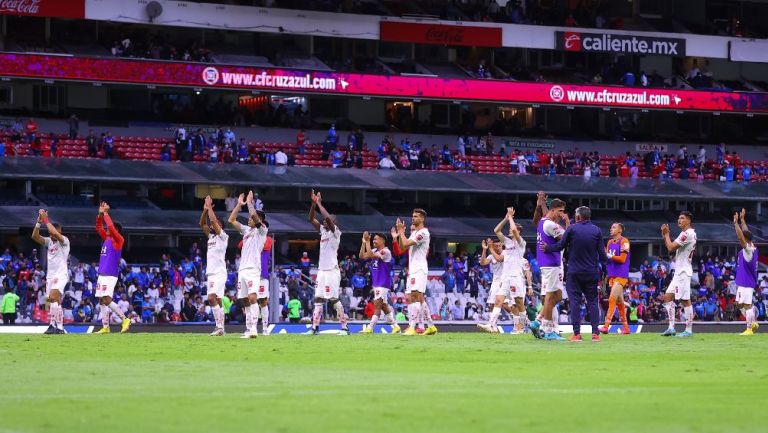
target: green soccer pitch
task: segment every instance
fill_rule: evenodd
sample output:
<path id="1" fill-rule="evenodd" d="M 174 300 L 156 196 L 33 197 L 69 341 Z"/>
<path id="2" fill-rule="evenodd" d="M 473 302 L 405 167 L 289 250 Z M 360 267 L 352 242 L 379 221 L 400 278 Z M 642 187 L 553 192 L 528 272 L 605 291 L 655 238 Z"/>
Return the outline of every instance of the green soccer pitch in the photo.
<path id="1" fill-rule="evenodd" d="M 698 334 L 692 339 L 665 338 L 650 334 L 606 336 L 602 342 L 562 343 L 538 341 L 529 336 L 445 333 L 430 337 L 390 335 L 316 336 L 278 335 L 243 341 L 233 334 L 220 338 L 189 334 L 31 335 L 0 335 L 0 433 L 33 432 L 79 433 L 90 432 L 207 432 L 404 432 L 520 432 L 524 433 L 625 432 L 757 432 L 766 421 L 765 392 L 768 387 L 768 335 Z"/>

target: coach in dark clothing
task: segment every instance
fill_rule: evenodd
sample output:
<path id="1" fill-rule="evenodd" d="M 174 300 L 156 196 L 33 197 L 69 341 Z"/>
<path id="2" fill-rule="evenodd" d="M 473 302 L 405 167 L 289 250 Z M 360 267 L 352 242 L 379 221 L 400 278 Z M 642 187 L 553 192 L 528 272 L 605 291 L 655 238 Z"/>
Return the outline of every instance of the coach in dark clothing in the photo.
<path id="1" fill-rule="evenodd" d="M 560 251 L 567 248 L 567 265 L 566 288 L 570 301 L 569 313 L 575 336 L 580 335 L 581 316 L 580 316 L 582 295 L 586 298 L 593 336 L 599 334 L 598 327 L 600 320 L 598 302 L 598 282 L 603 268 L 607 260 L 602 233 L 600 229 L 591 222 L 591 209 L 583 206 L 576 209 L 575 214 L 576 223 L 569 227 L 557 243 L 548 246 L 544 245 L 545 251 Z"/>

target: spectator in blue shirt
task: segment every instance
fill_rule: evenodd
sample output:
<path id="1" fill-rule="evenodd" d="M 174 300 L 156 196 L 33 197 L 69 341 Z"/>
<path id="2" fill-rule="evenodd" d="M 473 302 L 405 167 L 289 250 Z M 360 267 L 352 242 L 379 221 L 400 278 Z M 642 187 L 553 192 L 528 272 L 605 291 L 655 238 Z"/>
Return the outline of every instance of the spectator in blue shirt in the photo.
<path id="1" fill-rule="evenodd" d="M 332 154 L 332 167 L 335 168 L 340 167 L 342 163 L 344 158 L 344 154 L 341 150 L 337 149 Z"/>
<path id="2" fill-rule="evenodd" d="M 351 284 L 356 294 L 357 293 L 361 293 L 366 284 L 366 279 L 359 270 L 352 276 L 351 280 Z"/>
<path id="3" fill-rule="evenodd" d="M 735 174 L 733 166 L 731 166 L 726 160 L 726 166 L 723 171 L 724 176 L 726 182 L 731 182 L 734 180 L 734 176 Z"/>
<path id="4" fill-rule="evenodd" d="M 452 264 L 444 273 L 442 277 L 443 282 L 445 289 L 445 293 L 449 293 L 454 291 L 456 283 L 456 277 L 455 275 Z"/>
<path id="5" fill-rule="evenodd" d="M 751 177 L 752 170 L 750 166 L 745 165 L 742 169 L 742 174 L 744 183 L 745 182 L 749 182 Z"/>

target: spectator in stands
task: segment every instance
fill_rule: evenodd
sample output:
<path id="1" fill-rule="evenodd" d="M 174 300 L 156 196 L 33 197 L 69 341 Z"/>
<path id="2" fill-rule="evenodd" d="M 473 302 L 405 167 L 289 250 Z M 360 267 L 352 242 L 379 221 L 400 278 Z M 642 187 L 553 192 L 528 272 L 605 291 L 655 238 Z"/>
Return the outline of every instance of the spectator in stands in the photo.
<path id="1" fill-rule="evenodd" d="M 90 157 L 96 157 L 98 150 L 98 140 L 96 136 L 94 131 L 91 129 L 88 136 L 86 138 L 86 143 L 88 155 Z"/>
<path id="2" fill-rule="evenodd" d="M 286 154 L 285 153 L 283 148 L 280 148 L 275 154 L 275 165 L 280 166 L 286 166 L 288 163 L 288 158 Z"/>
<path id="3" fill-rule="evenodd" d="M 78 135 L 79 131 L 79 120 L 73 112 L 68 119 L 69 134 L 69 138 L 72 139 L 76 139 Z"/>
<path id="4" fill-rule="evenodd" d="M 102 145 L 104 152 L 105 158 L 112 159 L 113 155 L 113 146 L 114 140 L 109 131 L 105 132 L 107 133 L 102 134 Z"/>
<path id="5" fill-rule="evenodd" d="M 620 80 L 620 83 L 627 87 L 634 87 L 635 83 L 635 78 L 634 74 L 630 71 L 626 71 Z"/>
<path id="6" fill-rule="evenodd" d="M 461 307 L 460 302 L 456 300 L 450 312 L 450 319 L 453 320 L 464 320 L 465 316 L 465 312 L 463 308 Z"/>
<path id="7" fill-rule="evenodd" d="M 38 125 L 34 119 L 30 118 L 25 126 L 26 138 L 28 144 L 32 144 L 38 130 Z"/>

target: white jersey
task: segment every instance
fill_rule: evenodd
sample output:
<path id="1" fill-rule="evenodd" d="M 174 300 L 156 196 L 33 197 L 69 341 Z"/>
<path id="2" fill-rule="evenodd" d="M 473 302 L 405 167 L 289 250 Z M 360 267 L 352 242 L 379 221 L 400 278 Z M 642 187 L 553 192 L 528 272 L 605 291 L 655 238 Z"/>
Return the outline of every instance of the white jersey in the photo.
<path id="1" fill-rule="evenodd" d="M 695 250 L 697 238 L 696 234 L 693 228 L 689 228 L 688 230 L 682 231 L 674 241 L 676 243 L 681 246 L 676 251 L 676 255 L 674 261 L 674 268 L 676 274 L 684 273 L 688 275 L 692 275 L 692 260 Z"/>
<path id="2" fill-rule="evenodd" d="M 409 240 L 415 241 L 415 245 L 409 246 L 409 273 L 423 272 L 424 274 L 428 274 L 428 269 L 427 256 L 430 244 L 430 234 L 427 228 L 424 227 L 411 233 Z"/>
<path id="3" fill-rule="evenodd" d="M 505 276 L 518 276 L 522 275 L 523 264 L 526 242 L 521 237 L 519 242 L 514 239 L 509 238 L 505 236 L 504 239 L 504 249 L 503 253 L 504 257 L 504 267 L 503 271 Z"/>
<path id="4" fill-rule="evenodd" d="M 261 271 L 261 254 L 267 235 L 268 229 L 263 224 L 258 228 L 252 228 L 245 224 L 241 224 L 240 232 L 243 236 L 243 245 L 241 253 L 241 257 L 239 267 L 239 271 L 246 270 L 254 270 Z"/>
<path id="5" fill-rule="evenodd" d="M 208 236 L 207 259 L 206 275 L 210 276 L 226 274 L 225 254 L 226 252 L 228 241 L 228 236 L 224 230 L 221 230 L 219 236 L 212 230 Z"/>
<path id="6" fill-rule="evenodd" d="M 330 270 L 338 268 L 338 250 L 340 242 L 340 238 L 342 233 L 337 226 L 334 227 L 334 231 L 329 231 L 324 226 L 320 226 L 320 252 L 318 266 L 318 270 Z"/>
<path id="7" fill-rule="evenodd" d="M 44 237 L 44 244 L 47 248 L 47 275 L 50 276 L 62 277 L 68 279 L 69 274 L 67 265 L 70 249 L 70 244 L 68 238 L 62 235 L 62 241 L 54 241 L 49 237 Z"/>
<path id="8" fill-rule="evenodd" d="M 490 267 L 493 279 L 492 281 L 501 281 L 503 274 L 503 270 L 504 262 L 497 261 L 495 257 L 491 255 L 490 260 Z"/>

